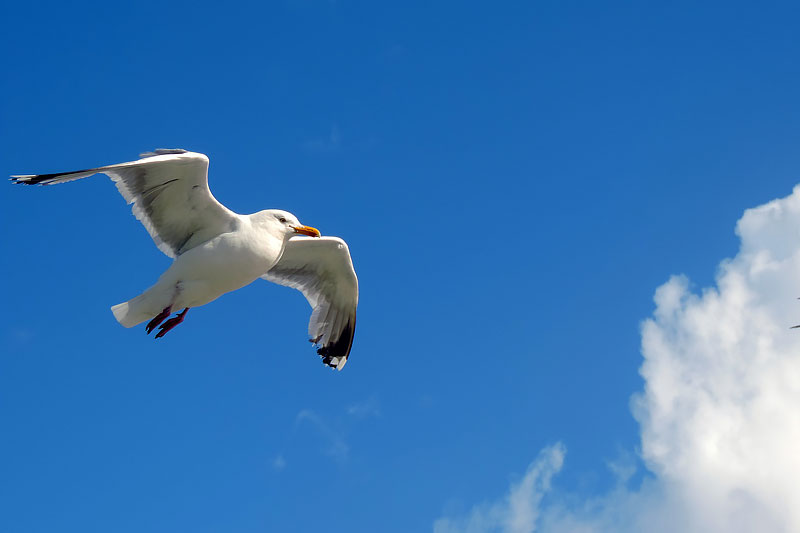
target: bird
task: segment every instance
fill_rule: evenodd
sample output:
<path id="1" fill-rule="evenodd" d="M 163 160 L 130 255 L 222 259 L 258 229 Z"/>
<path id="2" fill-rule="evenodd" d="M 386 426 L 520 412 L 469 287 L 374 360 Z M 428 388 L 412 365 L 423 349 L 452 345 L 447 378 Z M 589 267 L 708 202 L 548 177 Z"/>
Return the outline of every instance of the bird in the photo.
<path id="1" fill-rule="evenodd" d="M 159 329 L 154 338 L 160 338 L 184 321 L 189 309 L 207 304 L 260 278 L 301 291 L 312 308 L 307 333 L 325 365 L 341 370 L 347 361 L 353 344 L 358 300 L 358 283 L 348 245 L 339 237 L 322 236 L 317 229 L 300 223 L 296 216 L 284 210 L 269 209 L 243 215 L 233 212 L 215 199 L 208 186 L 209 159 L 206 155 L 181 149 L 158 149 L 140 154 L 139 160 L 82 170 L 47 174 L 10 176 L 13 183 L 29 185 L 48 185 L 64 183 L 100 174 L 110 177 L 136 217 L 143 225 L 159 249 L 174 260 L 155 284 L 136 297 L 110 308 L 115 318 L 123 327 L 130 328 L 147 321 L 146 334 Z"/>

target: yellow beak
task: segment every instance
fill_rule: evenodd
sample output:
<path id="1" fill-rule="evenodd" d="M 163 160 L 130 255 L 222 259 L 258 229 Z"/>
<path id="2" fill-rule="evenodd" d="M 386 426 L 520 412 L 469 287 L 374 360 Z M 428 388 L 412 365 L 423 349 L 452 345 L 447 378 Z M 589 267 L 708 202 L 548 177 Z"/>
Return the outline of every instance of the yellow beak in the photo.
<path id="1" fill-rule="evenodd" d="M 305 235 L 313 237 L 320 237 L 320 231 L 315 228 L 308 226 L 292 226 L 292 228 L 296 233 Z"/>

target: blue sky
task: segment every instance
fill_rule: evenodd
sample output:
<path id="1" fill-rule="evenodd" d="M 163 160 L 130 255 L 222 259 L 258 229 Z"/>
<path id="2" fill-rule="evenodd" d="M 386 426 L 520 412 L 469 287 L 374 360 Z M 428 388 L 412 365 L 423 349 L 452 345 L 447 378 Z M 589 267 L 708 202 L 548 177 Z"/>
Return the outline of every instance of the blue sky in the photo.
<path id="1" fill-rule="evenodd" d="M 209 155 L 211 188 L 218 199 L 240 214 L 279 207 L 349 244 L 361 286 L 356 337 L 348 367 L 340 374 L 323 367 L 304 338 L 309 309 L 300 293 L 262 281 L 189 313 L 185 323 L 160 341 L 117 325 L 108 308 L 146 289 L 169 264 L 105 177 L 39 189 L 7 186 L 0 197 L 3 232 L 0 382 L 0 530 L 17 532 L 420 531 L 478 528 L 460 518 L 524 485 L 527 466 L 552 458 L 551 501 L 605 499 L 620 482 L 608 463 L 636 469 L 626 487 L 640 496 L 667 471 L 648 451 L 649 424 L 631 414 L 631 396 L 660 382 L 642 361 L 676 352 L 642 349 L 642 322 L 655 315 L 654 329 L 682 330 L 686 323 L 655 314 L 654 294 L 680 293 L 684 273 L 689 293 L 716 284 L 719 262 L 740 252 L 734 227 L 746 209 L 789 195 L 800 177 L 797 12 L 791 4 L 681 2 L 658 6 L 626 3 L 539 2 L 494 4 L 450 2 L 357 3 L 299 0 L 269 3 L 5 4 L 0 10 L 3 71 L 0 77 L 0 169 L 6 174 L 65 171 L 124 161 L 157 147 L 181 147 Z"/>

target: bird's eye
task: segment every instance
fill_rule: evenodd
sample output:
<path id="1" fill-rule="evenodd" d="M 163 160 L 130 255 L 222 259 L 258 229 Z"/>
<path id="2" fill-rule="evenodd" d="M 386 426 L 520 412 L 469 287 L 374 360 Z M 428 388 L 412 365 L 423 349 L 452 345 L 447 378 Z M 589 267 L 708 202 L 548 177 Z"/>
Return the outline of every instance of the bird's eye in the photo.
<path id="1" fill-rule="evenodd" d="M 279 220 L 281 223 L 285 223 L 286 221 L 287 220 L 283 217 L 280 217 Z"/>

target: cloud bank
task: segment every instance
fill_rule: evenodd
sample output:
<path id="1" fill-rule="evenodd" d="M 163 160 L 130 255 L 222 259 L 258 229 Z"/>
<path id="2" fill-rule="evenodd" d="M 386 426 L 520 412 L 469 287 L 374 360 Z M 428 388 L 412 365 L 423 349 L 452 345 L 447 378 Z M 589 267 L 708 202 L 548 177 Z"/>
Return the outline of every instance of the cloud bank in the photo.
<path id="1" fill-rule="evenodd" d="M 789 196 L 746 211 L 736 226 L 741 243 L 737 256 L 720 263 L 715 286 L 694 293 L 687 278 L 677 275 L 655 291 L 655 313 L 641 325 L 644 389 L 632 398 L 632 411 L 641 428 L 641 457 L 650 473 L 637 488 L 627 489 L 624 483 L 601 497 L 590 500 L 548 494 L 551 479 L 561 467 L 565 450 L 560 444 L 544 449 L 529 467 L 525 476 L 499 503 L 479 505 L 464 517 L 442 517 L 434 523 L 434 533 L 531 532 L 724 532 L 800 532 L 800 331 L 788 328 L 800 322 L 800 212 L 800 186 Z"/>

